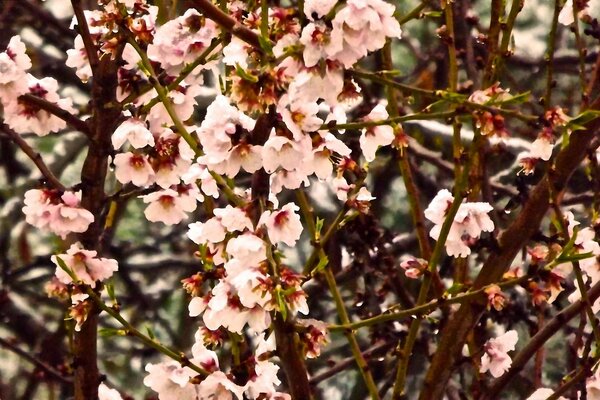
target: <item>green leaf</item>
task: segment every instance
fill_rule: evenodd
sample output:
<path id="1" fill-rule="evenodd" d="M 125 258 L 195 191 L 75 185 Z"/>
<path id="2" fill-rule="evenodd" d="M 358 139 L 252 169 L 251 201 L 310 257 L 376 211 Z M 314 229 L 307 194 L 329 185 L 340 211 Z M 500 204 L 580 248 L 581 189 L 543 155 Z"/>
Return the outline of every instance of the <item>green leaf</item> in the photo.
<path id="1" fill-rule="evenodd" d="M 106 283 L 105 286 L 110 299 L 114 302 L 116 303 L 117 302 L 114 290 L 114 285 L 111 283 Z"/>
<path id="2" fill-rule="evenodd" d="M 77 276 L 74 273 L 66 264 L 60 257 L 56 256 L 55 258 L 61 269 L 63 269 L 71 278 L 74 282 L 77 282 L 78 280 Z"/>
<path id="3" fill-rule="evenodd" d="M 238 76 L 245 80 L 253 83 L 257 83 L 258 81 L 258 77 L 250 74 L 245 70 L 238 64 L 237 63 L 235 69 Z"/>
<path id="4" fill-rule="evenodd" d="M 328 264 L 329 261 L 327 256 L 322 256 L 319 260 L 319 262 L 316 267 L 312 270 L 311 275 L 314 275 L 324 270 Z"/>
<path id="5" fill-rule="evenodd" d="M 429 11 L 421 13 L 426 17 L 435 18 L 437 18 L 442 17 L 443 13 L 442 11 Z"/>
<path id="6" fill-rule="evenodd" d="M 597 118 L 600 117 L 600 110 L 586 110 L 577 116 L 573 118 L 567 123 L 567 127 L 573 130 L 574 127 L 579 128 L 576 130 L 587 129 L 582 125 L 584 125 Z"/>
<path id="7" fill-rule="evenodd" d="M 318 217 L 316 218 L 315 229 L 315 239 L 319 240 L 321 235 L 320 236 L 324 223 L 324 219 Z"/>
<path id="8" fill-rule="evenodd" d="M 126 334 L 126 333 L 123 329 L 107 328 L 102 328 L 100 329 L 99 330 L 99 335 L 102 337 L 123 336 L 127 335 Z"/>
<path id="9" fill-rule="evenodd" d="M 495 103 L 497 104 L 508 105 L 515 105 L 524 103 L 528 101 L 529 101 L 530 95 L 531 94 L 528 90 L 527 92 L 521 93 L 511 97 L 511 98 L 503 101 L 499 101 Z"/>
<path id="10" fill-rule="evenodd" d="M 154 332 L 151 327 L 147 326 L 146 329 L 148 336 L 150 339 L 154 340 L 156 336 L 155 336 Z"/>
<path id="11" fill-rule="evenodd" d="M 465 287 L 465 285 L 460 283 L 454 283 L 451 287 L 446 290 L 446 294 L 451 295 L 456 295 L 462 292 Z"/>
<path id="12" fill-rule="evenodd" d="M 261 35 L 258 37 L 259 44 L 262 50 L 266 53 L 270 55 L 272 54 L 272 50 L 273 50 L 271 42 L 267 39 Z"/>
<path id="13" fill-rule="evenodd" d="M 279 310 L 282 315 L 284 321 L 287 320 L 287 316 L 288 312 L 286 302 L 285 304 L 284 294 L 283 294 L 280 286 L 277 286 L 276 290 L 275 291 Z"/>

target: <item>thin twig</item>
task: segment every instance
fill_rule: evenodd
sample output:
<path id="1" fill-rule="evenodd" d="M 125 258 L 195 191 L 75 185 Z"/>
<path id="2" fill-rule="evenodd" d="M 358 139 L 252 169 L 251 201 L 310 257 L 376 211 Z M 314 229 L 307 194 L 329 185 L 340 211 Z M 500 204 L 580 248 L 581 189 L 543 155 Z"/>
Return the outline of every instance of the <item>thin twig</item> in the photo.
<path id="1" fill-rule="evenodd" d="M 18 133 L 11 129 L 6 125 L 2 123 L 0 126 L 0 130 L 7 134 L 12 141 L 19 146 L 24 153 L 31 159 L 48 182 L 54 187 L 62 191 L 66 191 L 66 188 L 54 174 L 50 170 L 43 160 L 40 154 L 33 150 L 23 138 Z"/>

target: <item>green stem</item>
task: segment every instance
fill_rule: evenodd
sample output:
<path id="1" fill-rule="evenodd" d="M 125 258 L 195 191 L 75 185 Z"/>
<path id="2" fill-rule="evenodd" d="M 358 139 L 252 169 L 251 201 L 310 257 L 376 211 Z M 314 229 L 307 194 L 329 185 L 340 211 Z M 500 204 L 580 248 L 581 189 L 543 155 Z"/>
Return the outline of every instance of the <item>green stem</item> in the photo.
<path id="1" fill-rule="evenodd" d="M 369 370 L 368 364 L 363 356 L 357 341 L 352 330 L 348 329 L 343 331 L 349 343 L 357 365 L 370 394 L 373 399 L 379 399 L 377 387 Z M 317 235 L 314 217 L 312 209 L 305 194 L 302 190 L 295 190 L 296 195 L 302 216 L 311 236 L 313 244 L 318 252 L 320 257 L 325 257 L 325 253 Z M 336 304 L 336 308 L 341 322 L 345 325 L 350 323 L 350 321 L 333 274 L 329 265 L 324 269 L 324 274 L 330 290 Z"/>
<path id="2" fill-rule="evenodd" d="M 427 6 L 427 2 L 425 1 L 421 1 L 418 5 L 406 14 L 402 16 L 397 18 L 400 25 L 402 25 L 414 19 L 420 18 L 421 13 Z"/>
<path id="3" fill-rule="evenodd" d="M 558 22 L 558 18 L 561 8 L 561 0 L 555 0 L 553 17 L 552 22 L 551 29 L 548 38 L 548 49 L 545 58 L 547 65 L 546 90 L 544 102 L 545 108 L 549 109 L 551 105 L 551 99 L 554 85 L 553 76 L 553 61 L 555 49 L 556 37 Z"/>
<path id="4" fill-rule="evenodd" d="M 587 94 L 586 85 L 585 58 L 585 45 L 581 37 L 579 29 L 579 16 L 578 18 L 579 11 L 577 1 L 573 1 L 573 14 L 574 19 L 573 28 L 575 36 L 576 46 L 578 51 L 579 71 L 579 79 L 580 83 L 583 106 L 586 107 L 589 100 Z"/>
<path id="5" fill-rule="evenodd" d="M 332 125 L 325 124 L 320 127 L 320 129 L 338 130 L 347 129 L 360 129 L 370 127 L 385 125 L 392 125 L 395 123 L 416 120 L 422 120 L 445 119 L 449 118 L 455 115 L 455 111 L 443 111 L 445 112 L 417 113 L 401 116 L 397 116 L 383 120 L 355 122 Z"/>
<path id="6" fill-rule="evenodd" d="M 454 200 L 447 213 L 438 238 L 428 263 L 428 268 L 421 285 L 416 304 L 418 306 L 422 305 L 426 302 L 432 280 L 433 273 L 436 269 L 441 258 L 445 243 L 459 208 L 465 196 L 465 191 L 468 180 L 469 165 L 466 165 L 460 178 L 456 183 L 454 193 Z M 421 319 L 417 318 L 412 321 L 409 330 L 408 336 L 400 353 L 397 372 L 393 392 L 392 399 L 399 399 L 402 395 L 405 385 L 406 377 L 408 370 L 408 365 L 421 323 Z M 477 134 L 476 135 L 470 149 L 469 162 L 476 148 Z"/>
<path id="7" fill-rule="evenodd" d="M 369 370 L 369 366 L 363 356 L 361 350 L 352 330 L 348 329 L 343 331 L 350 345 L 354 357 L 362 377 L 366 385 L 372 399 L 380 399 L 377 387 Z M 329 266 L 324 269 L 324 274 L 330 290 L 335 302 L 338 315 L 342 324 L 346 325 L 350 323 L 350 321 L 338 288 L 336 284 L 335 279 L 330 267 Z M 320 251 L 323 252 L 322 248 Z"/>
<path id="8" fill-rule="evenodd" d="M 521 284 L 532 278 L 529 276 L 524 276 L 496 284 L 491 284 L 474 291 L 470 291 L 450 298 L 443 297 L 409 309 L 395 311 L 396 306 L 392 307 L 385 313 L 363 320 L 345 325 L 331 325 L 327 327 L 331 331 L 354 330 L 365 327 L 368 327 L 390 321 L 394 321 L 406 318 L 420 317 L 430 313 L 442 306 L 453 304 L 461 304 L 484 295 L 486 290 L 493 286 L 498 286 L 503 289 Z"/>

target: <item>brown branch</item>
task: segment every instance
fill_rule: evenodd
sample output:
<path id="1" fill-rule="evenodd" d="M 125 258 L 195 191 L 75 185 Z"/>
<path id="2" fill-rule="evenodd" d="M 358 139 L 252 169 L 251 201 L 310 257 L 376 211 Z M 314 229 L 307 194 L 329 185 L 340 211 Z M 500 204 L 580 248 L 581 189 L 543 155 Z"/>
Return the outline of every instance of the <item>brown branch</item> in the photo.
<path id="1" fill-rule="evenodd" d="M 36 358 L 25 351 L 16 346 L 9 341 L 5 339 L 0 337 L 0 345 L 18 355 L 25 360 L 36 366 L 38 368 L 42 370 L 55 379 L 63 383 L 72 384 L 72 378 L 67 376 L 62 375 L 61 373 L 49 365 L 42 361 Z"/>
<path id="2" fill-rule="evenodd" d="M 558 154 L 555 164 L 532 191 L 528 200 L 524 205 L 518 217 L 503 233 L 498 240 L 498 250 L 490 255 L 484 264 L 474 284 L 474 290 L 498 281 L 509 267 L 517 254 L 537 230 L 548 209 L 551 189 L 555 192 L 562 192 L 573 172 L 585 157 L 594 137 L 598 137 L 600 126 L 600 120 L 595 120 L 588 124 L 585 131 L 576 132 L 571 135 L 569 145 Z M 425 379 L 423 389 L 420 396 L 421 400 L 430 400 L 442 398 L 445 386 L 448 381 L 453 370 L 453 366 L 458 358 L 468 335 L 482 315 L 486 308 L 485 302 L 463 304 L 443 330 L 437 351 L 434 355 Z M 597 101 L 592 108 L 596 109 L 600 108 L 600 101 Z"/>
<path id="3" fill-rule="evenodd" d="M 208 0 L 195 0 L 191 2 L 197 10 L 203 13 L 208 18 L 212 20 L 228 32 L 254 47 L 258 52 L 263 52 L 259 39 L 259 35 L 255 32 L 239 23 L 238 21 L 228 15 Z"/>
<path id="4" fill-rule="evenodd" d="M 86 122 L 82 120 L 55 104 L 47 101 L 39 97 L 29 94 L 25 94 L 20 96 L 19 97 L 19 101 L 23 101 L 40 108 L 61 119 L 75 129 L 82 132 L 87 135 L 89 135 L 89 128 Z"/>
<path id="5" fill-rule="evenodd" d="M 63 191 L 67 189 L 54 174 L 50 170 L 43 160 L 40 154 L 34 151 L 28 144 L 18 133 L 11 129 L 6 125 L 2 123 L 0 130 L 7 134 L 10 139 L 21 148 L 22 151 L 31 159 L 48 182 L 54 187 Z"/>
<path id="6" fill-rule="evenodd" d="M 88 152 L 84 161 L 81 173 L 81 188 L 82 196 L 81 205 L 92 213 L 96 217 L 86 232 L 78 235 L 80 241 L 86 249 L 96 250 L 102 255 L 102 244 L 100 239 L 103 231 L 105 215 L 104 211 L 108 201 L 104 189 L 108 168 L 108 158 L 112 150 L 111 135 L 121 118 L 121 107 L 116 106 L 117 71 L 118 67 L 116 61 L 104 56 L 94 70 L 91 94 L 92 115 L 88 122 L 90 129 Z M 97 362 L 97 333 L 99 308 L 94 305 L 80 331 L 75 333 L 73 342 L 75 370 L 75 400 L 97 400 L 100 377 Z M 79 1 L 73 0 L 74 8 Z"/>

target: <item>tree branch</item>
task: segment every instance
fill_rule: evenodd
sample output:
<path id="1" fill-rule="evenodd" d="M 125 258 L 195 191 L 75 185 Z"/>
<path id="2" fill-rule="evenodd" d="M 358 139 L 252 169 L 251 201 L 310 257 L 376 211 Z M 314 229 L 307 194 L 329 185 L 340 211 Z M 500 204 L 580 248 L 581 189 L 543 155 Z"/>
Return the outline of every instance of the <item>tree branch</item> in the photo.
<path id="1" fill-rule="evenodd" d="M 62 191 L 66 190 L 66 188 L 54 174 L 52 173 L 44 162 L 40 154 L 34 151 L 20 135 L 2 122 L 0 129 L 7 134 L 12 141 L 19 146 L 24 153 L 31 159 L 48 182 L 54 187 Z"/>
<path id="2" fill-rule="evenodd" d="M 55 104 L 47 101 L 39 97 L 29 94 L 25 94 L 20 96 L 19 95 L 19 100 L 36 106 L 50 113 L 61 119 L 75 129 L 82 132 L 87 135 L 89 135 L 90 131 L 89 127 L 86 122 L 81 120 L 67 111 Z"/>

